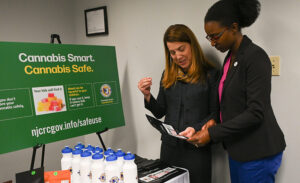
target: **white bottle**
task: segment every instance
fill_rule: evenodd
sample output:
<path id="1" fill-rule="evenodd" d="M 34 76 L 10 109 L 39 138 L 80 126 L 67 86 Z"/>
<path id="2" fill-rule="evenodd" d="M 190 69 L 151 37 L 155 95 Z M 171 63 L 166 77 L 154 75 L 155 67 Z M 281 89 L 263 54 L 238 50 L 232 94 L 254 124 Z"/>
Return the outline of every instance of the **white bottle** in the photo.
<path id="1" fill-rule="evenodd" d="M 113 151 L 109 146 L 106 151 L 105 150 L 104 155 L 105 159 L 109 156 L 115 153 L 114 149 Z M 107 164 L 107 161 L 105 161 L 105 164 Z"/>
<path id="2" fill-rule="evenodd" d="M 72 167 L 71 182 L 74 183 L 80 183 L 80 162 L 82 150 L 80 149 L 75 149 L 75 151 L 74 149 L 72 153 L 73 155 L 72 163 Z"/>
<path id="3" fill-rule="evenodd" d="M 112 154 L 113 155 L 111 155 L 106 158 L 106 163 L 107 161 L 105 169 L 106 180 L 106 183 L 119 183 L 120 181 L 120 172 L 119 168 L 117 164 L 117 158 L 116 156 Z"/>
<path id="4" fill-rule="evenodd" d="M 104 158 L 103 154 L 102 154 L 97 153 L 92 156 L 91 172 L 92 174 L 92 183 L 101 183 L 105 182 L 105 165 L 103 160 Z"/>
<path id="5" fill-rule="evenodd" d="M 83 151 L 85 152 L 81 153 L 80 170 L 80 177 L 81 183 L 90 183 L 91 181 L 91 168 L 90 170 L 91 162 L 91 152 L 87 151 Z"/>
<path id="6" fill-rule="evenodd" d="M 133 154 L 129 153 L 128 154 L 124 156 L 123 174 L 124 179 L 124 183 L 138 183 L 138 179 L 137 166 L 134 161 L 135 160 L 135 156 Z"/>
<path id="7" fill-rule="evenodd" d="M 119 168 L 120 172 L 120 182 L 122 183 L 123 181 L 123 169 L 124 159 L 125 153 L 120 149 L 119 148 L 115 154 L 117 157 L 117 164 Z"/>
<path id="8" fill-rule="evenodd" d="M 61 165 L 61 170 L 68 170 L 72 171 L 72 149 L 67 146 L 65 146 L 65 148 L 61 150 L 62 154 Z"/>
<path id="9" fill-rule="evenodd" d="M 118 158 L 117 160 L 117 164 L 122 168 L 124 161 L 124 159 L 125 153 L 120 149 L 119 148 L 115 154 Z"/>

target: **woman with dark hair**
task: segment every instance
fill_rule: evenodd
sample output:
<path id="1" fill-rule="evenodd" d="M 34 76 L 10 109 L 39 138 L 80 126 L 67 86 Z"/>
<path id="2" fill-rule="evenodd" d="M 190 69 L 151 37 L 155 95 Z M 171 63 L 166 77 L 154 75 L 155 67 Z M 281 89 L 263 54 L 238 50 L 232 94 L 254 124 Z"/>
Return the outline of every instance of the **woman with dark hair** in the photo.
<path id="1" fill-rule="evenodd" d="M 194 34 L 187 26 L 176 24 L 169 27 L 166 31 L 163 39 L 165 51 L 165 69 L 162 77 L 158 95 L 156 100 L 149 91 L 152 84 L 152 79 L 148 77 L 141 79 L 138 84 L 138 87 L 144 96 L 145 107 L 157 118 L 161 118 L 165 115 L 165 123 L 171 125 L 176 129 L 180 131 L 186 130 L 192 133 L 215 123 L 213 118 L 217 115 L 217 110 L 216 89 L 216 84 L 218 76 L 218 72 L 215 68 L 204 56 L 200 46 Z M 189 170 L 190 178 L 191 183 L 211 183 L 211 150 L 209 146 L 198 148 L 187 142 L 167 135 L 162 135 L 161 153 L 160 156 L 161 160 L 171 165 L 185 168 Z"/>
<path id="2" fill-rule="evenodd" d="M 216 142 L 222 141 L 229 155 L 229 164 L 230 168 L 231 182 L 236 183 L 271 183 L 275 181 L 275 175 L 281 163 L 283 152 L 286 146 L 283 133 L 278 125 L 271 106 L 271 64 L 268 56 L 264 50 L 255 44 L 246 36 L 242 34 L 241 29 L 249 26 L 254 23 L 258 16 L 260 11 L 260 3 L 256 0 L 220 0 L 213 5 L 208 11 L 205 17 L 205 31 L 207 34 L 206 38 L 210 41 L 211 45 L 221 52 L 228 52 L 225 58 L 218 87 L 218 97 L 220 105 L 220 123 L 207 129 L 198 132 L 191 137 L 188 141 L 194 144 L 203 145 L 211 141 Z"/>

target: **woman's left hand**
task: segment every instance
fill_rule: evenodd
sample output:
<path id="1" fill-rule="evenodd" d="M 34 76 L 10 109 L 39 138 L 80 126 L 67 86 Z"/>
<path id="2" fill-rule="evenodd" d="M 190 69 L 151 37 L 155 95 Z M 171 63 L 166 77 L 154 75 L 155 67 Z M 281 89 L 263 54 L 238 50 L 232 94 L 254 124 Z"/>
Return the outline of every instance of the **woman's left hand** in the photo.
<path id="1" fill-rule="evenodd" d="M 179 135 L 184 136 L 189 138 L 193 136 L 195 133 L 196 132 L 194 128 L 190 127 L 187 127 L 184 131 L 180 132 Z"/>
<path id="2" fill-rule="evenodd" d="M 206 145 L 207 144 L 211 141 L 209 134 L 208 129 L 204 129 L 204 130 L 199 131 L 192 136 L 191 138 L 187 139 L 187 141 L 193 144 L 197 147 Z"/>

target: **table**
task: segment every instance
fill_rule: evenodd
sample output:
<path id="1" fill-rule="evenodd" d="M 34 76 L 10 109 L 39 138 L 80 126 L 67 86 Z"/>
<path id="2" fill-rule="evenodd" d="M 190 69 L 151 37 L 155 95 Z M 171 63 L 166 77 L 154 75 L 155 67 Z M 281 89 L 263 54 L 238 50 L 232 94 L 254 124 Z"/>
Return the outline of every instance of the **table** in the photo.
<path id="1" fill-rule="evenodd" d="M 177 176 L 165 182 L 168 183 L 190 183 L 189 174 L 188 170 L 187 169 L 185 173 L 184 171 L 184 173 Z"/>
<path id="2" fill-rule="evenodd" d="M 138 169 L 138 173 L 139 183 L 190 183 L 188 170 L 183 168 L 177 167 L 170 165 L 164 163 L 159 160 L 150 160 L 143 158 L 140 157 L 136 155 L 135 163 L 137 164 Z"/>

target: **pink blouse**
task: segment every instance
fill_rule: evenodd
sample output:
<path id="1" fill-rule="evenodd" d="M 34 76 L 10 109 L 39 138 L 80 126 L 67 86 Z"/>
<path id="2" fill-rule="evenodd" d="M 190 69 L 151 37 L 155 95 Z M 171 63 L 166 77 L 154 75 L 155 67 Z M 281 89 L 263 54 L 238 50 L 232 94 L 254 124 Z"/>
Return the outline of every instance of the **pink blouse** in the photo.
<path id="1" fill-rule="evenodd" d="M 221 104 L 221 99 L 223 90 L 224 82 L 226 79 L 230 63 L 231 58 L 231 54 L 226 61 L 225 65 L 224 66 L 223 74 L 219 84 L 218 90 L 219 96 L 219 101 Z M 222 123 L 222 118 L 221 111 L 220 112 L 220 120 Z"/>

